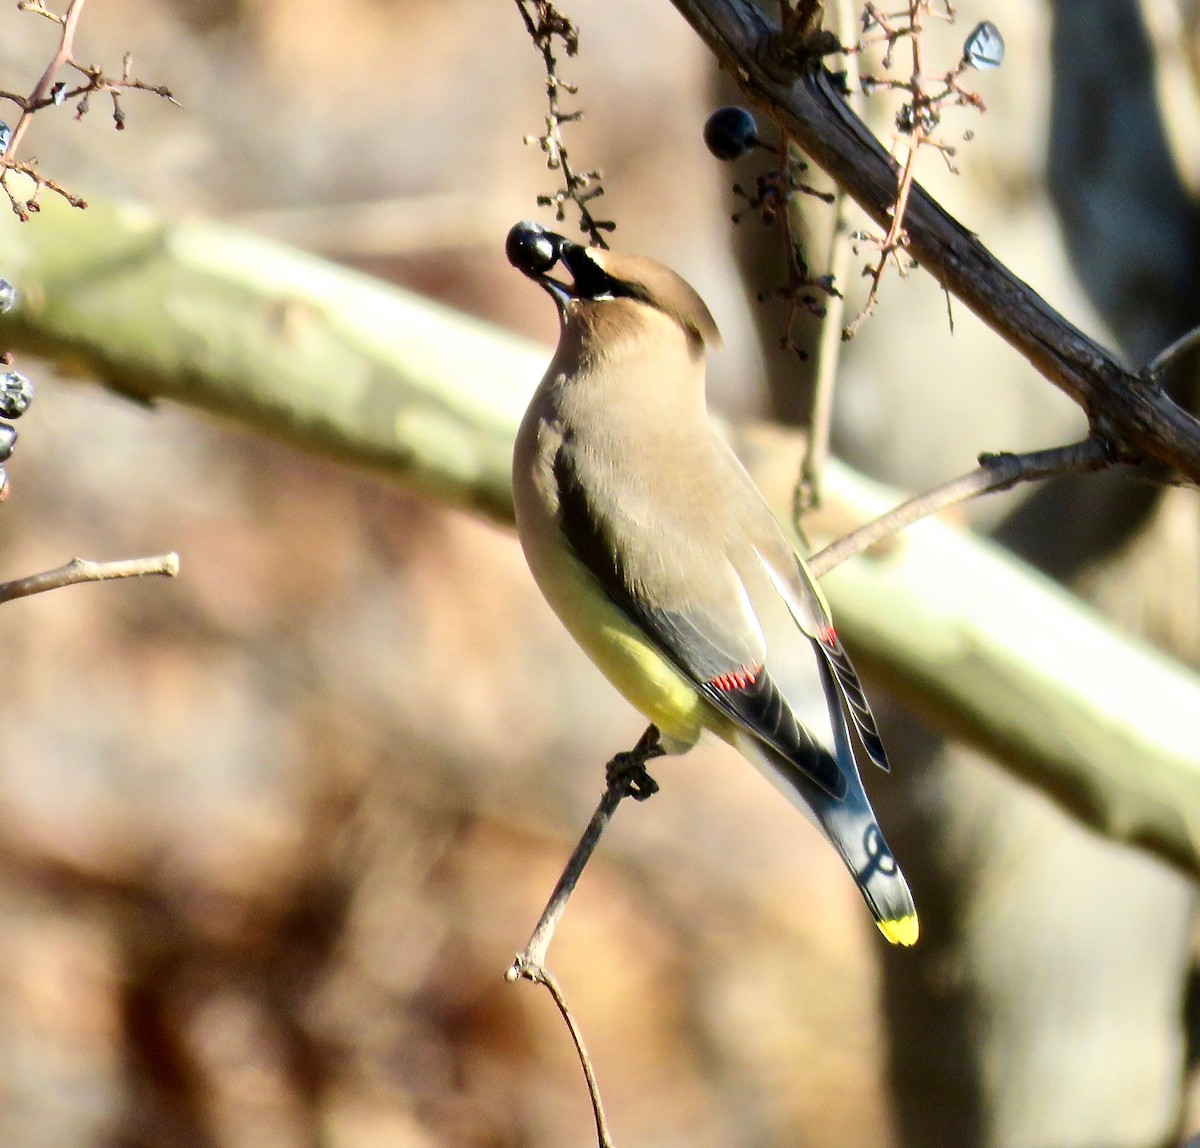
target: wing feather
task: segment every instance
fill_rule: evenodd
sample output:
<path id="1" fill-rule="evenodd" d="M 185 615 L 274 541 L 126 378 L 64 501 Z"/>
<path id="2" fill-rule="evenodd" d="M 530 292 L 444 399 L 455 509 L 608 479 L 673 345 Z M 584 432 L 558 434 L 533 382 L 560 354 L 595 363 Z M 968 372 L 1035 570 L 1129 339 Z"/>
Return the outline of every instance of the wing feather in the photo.
<path id="1" fill-rule="evenodd" d="M 578 459 L 568 438 L 557 451 L 553 467 L 559 502 L 559 525 L 578 557 L 597 579 L 605 593 L 627 616 L 631 617 L 666 658 L 695 683 L 702 695 L 719 711 L 781 753 L 831 797 L 840 798 L 846 793 L 846 782 L 835 761 L 796 719 L 790 706 L 762 664 L 766 645 L 745 588 L 736 572 L 721 556 L 690 573 L 718 592 L 710 595 L 710 608 L 687 611 L 654 605 L 645 583 L 655 572 L 638 569 L 628 539 L 621 540 L 612 517 L 602 517 L 577 471 Z M 684 554 L 674 554 L 678 562 L 688 561 L 689 541 L 677 540 Z M 668 547 L 673 540 L 658 538 L 658 547 Z M 673 595 L 665 590 L 656 597 L 669 600 Z"/>
<path id="2" fill-rule="evenodd" d="M 816 645 L 831 671 L 851 721 L 869 759 L 884 771 L 889 771 L 890 766 L 874 715 L 855 669 L 833 626 L 823 595 L 799 558 L 795 558 L 791 578 L 784 577 L 760 552 L 759 557 L 765 570 L 786 604 L 796 624 Z"/>

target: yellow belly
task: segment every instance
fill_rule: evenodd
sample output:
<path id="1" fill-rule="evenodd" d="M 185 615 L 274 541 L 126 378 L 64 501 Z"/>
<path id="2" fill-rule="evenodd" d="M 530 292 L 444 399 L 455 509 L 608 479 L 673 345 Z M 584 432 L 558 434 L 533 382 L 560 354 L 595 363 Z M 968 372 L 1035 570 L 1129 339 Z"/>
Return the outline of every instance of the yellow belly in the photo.
<path id="1" fill-rule="evenodd" d="M 533 537 L 521 532 L 527 561 L 541 592 L 571 635 L 614 687 L 658 729 L 680 751 L 695 744 L 705 728 L 717 731 L 725 724 L 718 713 L 707 704 L 694 685 L 651 645 L 639 629 L 613 604 L 590 573 L 560 540 L 538 533 Z"/>
<path id="2" fill-rule="evenodd" d="M 694 745 L 703 730 L 709 727 L 714 714 L 693 685 L 649 645 L 643 637 L 631 627 L 601 619 L 598 629 L 578 628 L 563 618 L 564 623 L 595 664 L 624 697 L 651 721 L 669 741 L 679 743 L 674 748 L 683 749 Z"/>

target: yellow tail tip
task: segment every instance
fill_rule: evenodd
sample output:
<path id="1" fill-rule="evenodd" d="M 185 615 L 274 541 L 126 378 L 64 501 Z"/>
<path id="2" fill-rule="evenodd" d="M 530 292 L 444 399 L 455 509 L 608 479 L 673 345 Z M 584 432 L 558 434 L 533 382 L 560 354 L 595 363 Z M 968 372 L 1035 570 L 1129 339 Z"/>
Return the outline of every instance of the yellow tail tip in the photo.
<path id="1" fill-rule="evenodd" d="M 912 946 L 917 941 L 919 934 L 919 924 L 917 915 L 913 913 L 897 919 L 877 921 L 879 929 L 890 943 L 905 946 Z"/>

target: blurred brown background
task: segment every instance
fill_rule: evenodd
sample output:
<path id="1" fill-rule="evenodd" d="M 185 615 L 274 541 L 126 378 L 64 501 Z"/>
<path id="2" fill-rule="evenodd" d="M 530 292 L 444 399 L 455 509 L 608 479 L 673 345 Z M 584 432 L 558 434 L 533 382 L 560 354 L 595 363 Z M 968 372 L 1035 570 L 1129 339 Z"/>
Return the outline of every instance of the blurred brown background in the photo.
<path id="1" fill-rule="evenodd" d="M 635 739 L 642 725 L 575 650 L 539 599 L 510 534 L 180 408 L 147 409 L 24 362 L 40 390 L 21 432 L 3 517 L 3 578 L 88 558 L 180 551 L 180 579 L 71 589 L 8 605 L 0 615 L 8 688 L 0 753 L 0 1144 L 32 1148 L 535 1146 L 590 1143 L 592 1119 L 566 1033 L 543 992 L 503 981 L 599 792 L 602 762 Z M 620 1145 L 1164 1146 L 1200 1128 L 1200 1093 L 1189 1083 L 1196 1029 L 1194 889 L 1161 863 L 1096 839 L 1027 788 L 882 703 L 896 773 L 867 779 L 921 909 L 925 935 L 915 953 L 887 952 L 831 849 L 735 755 L 711 746 L 657 769 L 663 795 L 620 813 L 550 953 L 588 1040 Z M 172 86 L 184 109 L 129 95 L 129 131 L 113 133 L 101 100 L 82 124 L 40 116 L 29 149 L 49 172 L 83 195 L 137 197 L 171 213 L 203 213 L 281 237 L 550 342 L 553 310 L 503 262 L 503 232 L 555 184 L 522 136 L 542 130 L 541 65 L 510 0 L 190 0 L 91 0 L 78 52 L 112 68 L 129 49 L 141 78 Z M 976 19 L 995 19 L 1009 44 L 1004 68 L 976 79 L 990 113 L 948 117 L 947 136 L 974 130 L 954 179 L 931 154 L 921 178 L 984 241 L 1071 319 L 1141 363 L 1196 320 L 1197 13 L 1185 0 L 971 0 L 934 40 L 947 68 Z M 796 368 L 772 352 L 774 323 L 747 300 L 779 275 L 763 233 L 728 223 L 734 173 L 703 151 L 701 123 L 731 92 L 670 3 L 577 0 L 583 55 L 563 65 L 588 116 L 568 134 L 577 163 L 602 169 L 618 243 L 675 265 L 708 299 L 729 344 L 712 369 L 714 403 L 733 417 L 777 410 Z M 952 337 L 936 284 L 889 277 L 878 314 L 848 350 L 840 375 L 837 451 L 859 468 L 914 489 L 967 469 L 979 451 L 1054 445 L 1082 429 L 1080 414 L 959 307 Z M 1177 655 L 1200 665 L 1200 518 L 1196 493 L 1093 478 L 973 509 L 978 524 Z M 48 21 L 0 12 L 0 88 L 28 90 L 53 49 Z"/>

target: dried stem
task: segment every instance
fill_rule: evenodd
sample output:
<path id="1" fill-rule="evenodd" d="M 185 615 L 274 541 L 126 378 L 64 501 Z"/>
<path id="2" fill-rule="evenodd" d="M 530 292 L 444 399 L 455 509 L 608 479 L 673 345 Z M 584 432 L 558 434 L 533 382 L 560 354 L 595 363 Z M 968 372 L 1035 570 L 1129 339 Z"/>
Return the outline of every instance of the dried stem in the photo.
<path id="1" fill-rule="evenodd" d="M 1006 490 L 1021 482 L 1033 481 L 1070 473 L 1092 472 L 1112 466 L 1115 461 L 1108 445 L 1098 437 L 1090 437 L 1077 443 L 1025 454 L 1000 453 L 980 455 L 979 468 L 913 498 L 830 544 L 807 559 L 809 570 L 817 578 L 847 559 L 892 536 L 912 523 L 946 508 L 984 494 Z"/>
<path id="2" fill-rule="evenodd" d="M 932 8 L 931 0 L 908 0 L 905 11 L 889 15 L 872 3 L 866 3 L 863 13 L 864 30 L 879 28 L 879 36 L 862 38 L 853 50 L 858 53 L 871 44 L 885 44 L 884 69 L 891 69 L 894 51 L 900 40 L 908 40 L 912 64 L 907 78 L 862 76 L 863 91 L 885 89 L 904 92 L 908 98 L 897 119 L 897 127 L 908 151 L 901 168 L 885 237 L 860 236 L 878 247 L 878 259 L 862 272 L 871 279 L 863 309 L 843 331 L 843 338 L 850 340 L 877 305 L 880 286 L 889 263 L 895 261 L 903 276 L 907 269 L 898 257 L 907 245 L 904 224 L 909 198 L 913 184 L 917 157 L 923 147 L 932 147 L 940 153 L 952 172 L 957 171 L 954 164 L 955 148 L 935 138 L 945 109 L 954 105 L 986 110 L 979 96 L 963 86 L 961 78 L 969 65 L 965 58 L 943 75 L 930 78 L 925 61 L 925 19 L 931 15 L 953 22 L 955 15 L 952 5 L 945 3 L 940 11 Z"/>
<path id="3" fill-rule="evenodd" d="M 0 603 L 71 585 L 116 579 L 154 575 L 173 577 L 179 573 L 179 556 L 173 552 L 161 556 L 109 562 L 97 562 L 76 558 L 60 568 L 0 584 Z"/>
<path id="4" fill-rule="evenodd" d="M 69 193 L 58 183 L 40 174 L 34 162 L 18 162 L 16 157 L 33 116 L 45 108 L 75 102 L 77 120 L 87 112 L 91 94 L 106 91 L 113 101 L 113 120 L 117 130 L 124 130 L 125 115 L 120 102 L 120 93 L 129 89 L 146 91 L 176 103 L 169 88 L 149 84 L 132 77 L 132 56 L 125 54 L 120 79 L 110 79 L 99 66 L 81 63 L 74 55 L 75 38 L 86 0 L 72 0 L 62 16 L 46 7 L 44 0 L 22 0 L 17 6 L 20 10 L 45 17 L 60 26 L 59 44 L 34 88 L 25 97 L 6 92 L 0 94 L 18 105 L 21 113 L 12 131 L 8 146 L 0 157 L 0 186 L 8 196 L 13 211 L 23 222 L 39 209 L 38 196 L 44 187 L 59 195 L 77 208 L 87 207 L 83 199 Z M 20 200 L 9 186 L 9 176 L 14 172 L 24 176 L 34 183 L 34 192 L 28 199 Z M 69 88 L 55 78 L 65 65 L 86 77 L 86 82 Z"/>
<path id="5" fill-rule="evenodd" d="M 563 187 L 551 195 L 538 197 L 538 205 L 555 207 L 557 221 L 564 221 L 566 202 L 574 203 L 580 214 L 580 230 L 588 234 L 591 245 L 608 248 L 603 233 L 615 230 L 614 221 L 594 218 L 587 204 L 603 194 L 599 171 L 577 171 L 572 167 L 561 131 L 561 125 L 582 119 L 582 111 L 564 112 L 559 102 L 559 93 L 577 94 L 577 88 L 559 78 L 557 60 L 553 52 L 554 38 L 560 39 L 568 56 L 574 56 L 578 50 L 578 32 L 574 25 L 556 10 L 551 0 L 515 0 L 530 39 L 542 55 L 546 76 L 548 110 L 545 134 L 525 138 L 525 143 L 536 143 L 546 155 L 548 169 L 562 172 Z M 536 12 L 536 17 L 529 12 L 531 5 Z"/>

